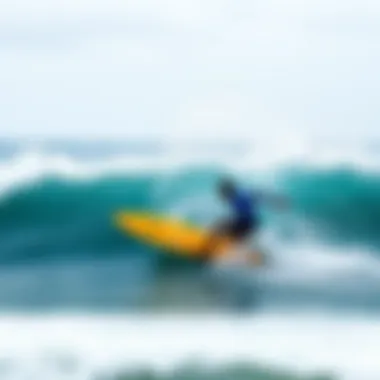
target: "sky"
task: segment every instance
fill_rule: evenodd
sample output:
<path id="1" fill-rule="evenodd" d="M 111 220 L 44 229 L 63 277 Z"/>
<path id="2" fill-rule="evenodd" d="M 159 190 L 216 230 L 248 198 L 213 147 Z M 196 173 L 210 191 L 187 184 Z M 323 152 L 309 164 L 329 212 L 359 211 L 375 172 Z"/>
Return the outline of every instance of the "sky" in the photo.
<path id="1" fill-rule="evenodd" d="M 365 0 L 127 0 L 122 1 L 58 0 L 2 0 L 0 6 L 0 135 L 8 137 L 41 136 L 95 138 L 174 138 L 235 139 L 275 138 L 279 140 L 312 136 L 350 136 L 354 138 L 380 138 L 378 109 L 380 84 L 380 2 Z"/>

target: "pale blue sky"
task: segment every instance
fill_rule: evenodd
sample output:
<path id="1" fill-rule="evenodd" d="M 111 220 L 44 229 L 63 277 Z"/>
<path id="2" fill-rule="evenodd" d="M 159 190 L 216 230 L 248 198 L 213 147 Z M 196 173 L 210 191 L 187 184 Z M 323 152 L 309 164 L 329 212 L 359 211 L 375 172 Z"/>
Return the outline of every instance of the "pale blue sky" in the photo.
<path id="1" fill-rule="evenodd" d="M 362 136 L 380 136 L 379 96 L 380 88 L 380 2 L 365 0 L 161 0 L 88 1 L 7 0 L 0 3 L 0 71 L 1 136 L 28 136 L 139 137 L 144 136 L 226 138 L 235 137 L 249 139 L 276 134 L 281 139 L 289 136 L 358 134 Z"/>

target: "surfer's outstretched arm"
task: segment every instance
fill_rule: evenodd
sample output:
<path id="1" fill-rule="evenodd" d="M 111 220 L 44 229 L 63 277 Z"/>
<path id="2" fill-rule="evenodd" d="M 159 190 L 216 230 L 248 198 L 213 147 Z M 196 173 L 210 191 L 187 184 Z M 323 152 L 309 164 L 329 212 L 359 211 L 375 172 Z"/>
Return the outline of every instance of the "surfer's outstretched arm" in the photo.
<path id="1" fill-rule="evenodd" d="M 254 197 L 260 201 L 268 204 L 273 207 L 277 209 L 285 209 L 289 207 L 290 205 L 290 200 L 285 196 L 275 194 L 267 192 L 259 192 L 261 193 L 254 194 Z"/>

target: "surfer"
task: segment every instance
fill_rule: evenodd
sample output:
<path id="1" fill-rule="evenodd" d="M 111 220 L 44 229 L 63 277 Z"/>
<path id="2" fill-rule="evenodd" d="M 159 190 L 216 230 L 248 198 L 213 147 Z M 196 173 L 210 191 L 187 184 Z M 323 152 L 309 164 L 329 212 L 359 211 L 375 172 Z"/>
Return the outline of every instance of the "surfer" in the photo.
<path id="1" fill-rule="evenodd" d="M 260 228 L 261 224 L 259 213 L 260 203 L 265 202 L 274 205 L 276 208 L 283 207 L 287 204 L 285 198 L 270 194 L 252 191 L 250 192 L 240 188 L 235 182 L 229 179 L 222 179 L 218 184 L 217 190 L 221 199 L 228 204 L 231 210 L 230 217 L 225 220 L 222 220 L 212 228 L 210 236 L 207 240 L 202 250 L 211 254 L 214 250 L 220 236 L 226 237 L 232 240 L 234 244 L 244 243 L 250 236 L 255 236 Z"/>

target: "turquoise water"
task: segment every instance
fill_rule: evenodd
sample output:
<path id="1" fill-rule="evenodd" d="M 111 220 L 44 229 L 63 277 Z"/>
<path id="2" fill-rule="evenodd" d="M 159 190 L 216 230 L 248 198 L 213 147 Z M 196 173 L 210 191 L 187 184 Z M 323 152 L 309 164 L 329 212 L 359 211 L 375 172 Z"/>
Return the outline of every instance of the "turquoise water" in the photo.
<path id="1" fill-rule="evenodd" d="M 183 303 L 183 291 L 196 281 L 199 288 L 188 296 L 197 300 L 210 292 L 210 304 L 215 305 L 215 295 L 207 290 L 208 275 L 196 264 L 177 259 L 144 245 L 115 228 L 111 215 L 120 210 L 135 210 L 172 215 L 207 227 L 227 212 L 215 195 L 215 184 L 224 173 L 235 175 L 245 187 L 262 188 L 287 196 L 292 205 L 288 211 L 279 212 L 264 206 L 262 210 L 264 245 L 272 254 L 271 261 L 280 266 L 273 274 L 286 274 L 291 278 L 280 285 L 278 279 L 265 276 L 261 304 L 269 306 L 318 305 L 376 310 L 380 307 L 380 281 L 375 268 L 380 272 L 380 243 L 378 229 L 380 222 L 380 179 L 376 173 L 354 168 L 306 166 L 285 166 L 269 168 L 256 174 L 254 169 L 234 172 L 224 167 L 222 163 L 202 165 L 189 162 L 174 168 L 154 166 L 154 159 L 148 167 L 143 166 L 143 155 L 131 167 L 128 161 L 116 162 L 104 157 L 106 164 L 68 156 L 55 156 L 49 153 L 39 156 L 26 156 L 22 159 L 8 157 L 3 166 L 17 173 L 8 179 L 1 200 L 0 227 L 0 264 L 8 274 L 0 289 L 14 289 L 11 293 L 0 290 L 0 301 L 6 306 L 29 307 L 82 305 L 95 308 L 110 307 L 148 307 L 150 301 L 167 280 L 176 277 L 178 293 L 169 299 L 173 307 Z M 313 271 L 310 281 L 303 279 L 299 284 L 299 267 L 306 273 Z M 357 267 L 353 266 L 348 274 L 346 262 L 350 256 L 357 261 Z M 128 296 L 117 296 L 119 288 L 128 289 Z M 334 275 L 344 277 L 339 284 L 334 281 Z M 38 290 L 48 281 L 51 285 L 43 291 Z M 69 278 L 76 279 L 79 275 L 80 279 L 73 285 Z M 25 288 L 18 285 L 22 277 Z M 344 289 L 345 280 L 349 285 L 349 290 Z M 363 271 L 369 272 L 362 278 Z M 341 260 L 341 268 L 336 264 Z"/>
<path id="2" fill-rule="evenodd" d="M 221 171 L 189 166 L 172 173 L 165 173 L 158 170 L 148 173 L 133 173 L 103 174 L 94 179 L 80 180 L 51 173 L 33 182 L 11 190 L 3 199 L 0 220 L 0 238 L 4 247 L 0 258 L 2 262 L 24 260 L 31 256 L 42 259 L 50 259 L 64 254 L 102 256 L 121 249 L 127 251 L 134 242 L 117 232 L 111 222 L 112 214 L 121 209 L 140 210 L 165 214 L 174 213 L 179 217 L 203 224 L 217 217 L 221 207 L 212 193 Z M 311 169 L 307 170 L 282 170 L 274 190 L 289 197 L 292 205 L 290 215 L 294 224 L 294 234 L 301 233 L 297 229 L 297 223 L 308 224 L 312 234 L 324 242 L 343 244 L 358 244 L 372 248 L 380 248 L 378 229 L 380 222 L 380 180 L 377 175 L 349 170 L 330 169 L 326 170 Z M 266 223 L 271 226 L 271 215 L 266 215 Z M 254 177 L 254 173 L 247 173 L 247 177 Z"/>

